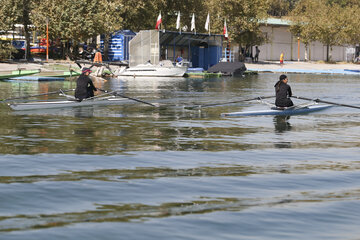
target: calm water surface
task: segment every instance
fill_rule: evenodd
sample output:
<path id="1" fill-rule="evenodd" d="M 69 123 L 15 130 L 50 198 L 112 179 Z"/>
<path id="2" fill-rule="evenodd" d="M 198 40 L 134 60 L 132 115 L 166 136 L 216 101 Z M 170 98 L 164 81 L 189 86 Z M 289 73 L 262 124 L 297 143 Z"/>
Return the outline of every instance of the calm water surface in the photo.
<path id="1" fill-rule="evenodd" d="M 152 79 L 146 78 L 110 79 L 106 82 L 95 82 L 97 86 L 109 90 L 120 90 L 123 94 L 161 105 L 157 108 L 134 102 L 123 105 L 13 112 L 4 103 L 0 107 L 0 239 L 157 239 L 351 239 L 359 239 L 360 203 L 360 110 L 341 107 L 334 107 L 320 112 L 287 118 L 270 116 L 222 118 L 220 113 L 244 110 L 261 110 L 269 107 L 255 101 L 239 104 L 205 107 L 200 110 L 188 110 L 183 107 L 233 101 L 245 98 L 273 95 L 273 86 L 278 77 L 276 73 L 239 78 L 191 79 Z M 294 95 L 320 99 L 347 104 L 360 105 L 360 78 L 355 76 L 331 75 L 300 75 L 288 75 Z M 74 81 L 48 83 L 0 82 L 0 99 L 74 88 Z M 37 99 L 62 99 L 57 94 Z"/>

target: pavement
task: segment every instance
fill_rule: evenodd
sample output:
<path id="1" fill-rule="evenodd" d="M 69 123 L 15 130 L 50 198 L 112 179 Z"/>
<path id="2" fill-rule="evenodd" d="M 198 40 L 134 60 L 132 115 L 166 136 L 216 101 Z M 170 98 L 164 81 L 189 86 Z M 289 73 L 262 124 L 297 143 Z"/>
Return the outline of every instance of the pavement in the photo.
<path id="1" fill-rule="evenodd" d="M 360 64 L 348 63 L 334 63 L 312 62 L 307 62 L 287 61 L 281 66 L 279 62 L 271 61 L 260 61 L 257 63 L 245 63 L 247 70 L 261 72 L 289 73 L 312 73 L 317 74 L 315 73 L 326 74 L 345 74 L 360 75 Z"/>

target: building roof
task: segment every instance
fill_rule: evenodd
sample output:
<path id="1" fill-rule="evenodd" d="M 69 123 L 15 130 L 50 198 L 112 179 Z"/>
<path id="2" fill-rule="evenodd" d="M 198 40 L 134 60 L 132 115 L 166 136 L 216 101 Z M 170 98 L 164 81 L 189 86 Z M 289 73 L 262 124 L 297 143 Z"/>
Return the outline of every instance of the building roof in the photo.
<path id="1" fill-rule="evenodd" d="M 191 32 L 186 32 L 164 31 L 160 31 L 160 44 L 163 45 L 171 45 L 184 46 L 188 46 L 190 42 L 191 43 L 195 43 L 199 44 L 204 43 L 211 45 L 221 45 L 221 40 L 223 36 L 224 35 L 216 34 L 210 34 L 197 33 L 195 34 Z"/>
<path id="2" fill-rule="evenodd" d="M 270 18 L 260 21 L 260 23 L 263 23 L 267 25 L 271 25 L 286 26 L 290 26 L 292 22 L 290 20 L 282 19 L 273 18 Z"/>

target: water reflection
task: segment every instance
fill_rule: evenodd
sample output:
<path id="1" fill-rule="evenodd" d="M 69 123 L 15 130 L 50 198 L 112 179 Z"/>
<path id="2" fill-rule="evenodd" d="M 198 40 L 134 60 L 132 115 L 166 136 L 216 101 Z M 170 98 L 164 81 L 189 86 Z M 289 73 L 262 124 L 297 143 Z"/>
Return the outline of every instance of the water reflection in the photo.
<path id="1" fill-rule="evenodd" d="M 275 133 L 277 134 L 281 134 L 288 131 L 291 131 L 292 127 L 289 121 L 290 120 L 290 116 L 275 116 L 273 120 L 275 128 Z M 275 148 L 292 148 L 292 144 L 291 142 L 281 141 L 279 142 L 275 142 L 274 145 Z"/>
<path id="2" fill-rule="evenodd" d="M 94 107 L 90 106 L 91 107 L 81 107 L 75 108 L 73 109 L 74 113 L 74 117 L 81 118 L 89 118 L 94 117 Z"/>
<path id="3" fill-rule="evenodd" d="M 289 121 L 290 117 L 291 116 L 275 116 L 273 120 L 275 128 L 275 132 L 278 133 L 284 133 L 282 132 L 290 131 L 292 127 Z"/>

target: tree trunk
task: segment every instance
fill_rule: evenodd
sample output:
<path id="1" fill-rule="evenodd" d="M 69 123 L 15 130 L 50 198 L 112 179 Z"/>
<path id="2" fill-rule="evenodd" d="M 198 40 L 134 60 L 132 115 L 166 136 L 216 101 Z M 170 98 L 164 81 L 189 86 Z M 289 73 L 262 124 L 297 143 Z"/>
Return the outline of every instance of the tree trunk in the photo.
<path id="1" fill-rule="evenodd" d="M 329 61 L 332 61 L 332 46 L 328 47 L 330 48 L 329 53 Z"/>
<path id="2" fill-rule="evenodd" d="M 109 40 L 110 36 L 107 32 L 105 35 L 104 33 L 104 47 L 103 52 L 104 56 L 104 60 L 107 61 L 109 60 Z"/>
<path id="3" fill-rule="evenodd" d="M 326 54 L 326 61 L 329 62 L 329 45 L 327 45 L 326 51 L 327 49 Z"/>
<path id="4" fill-rule="evenodd" d="M 31 10 L 29 6 L 29 1 L 27 0 L 23 0 L 23 18 L 24 34 L 26 42 L 26 53 L 25 53 L 27 61 L 32 59 L 31 54 L 30 48 L 31 44 L 30 40 L 29 27 L 30 23 L 29 12 Z"/>

